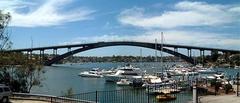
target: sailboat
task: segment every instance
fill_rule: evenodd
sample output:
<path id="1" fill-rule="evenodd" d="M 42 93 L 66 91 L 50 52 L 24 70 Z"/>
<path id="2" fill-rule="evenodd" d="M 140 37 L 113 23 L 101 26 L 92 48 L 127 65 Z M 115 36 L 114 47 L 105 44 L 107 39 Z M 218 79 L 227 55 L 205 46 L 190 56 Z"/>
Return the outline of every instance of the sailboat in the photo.
<path id="1" fill-rule="evenodd" d="M 148 81 L 143 85 L 147 87 L 148 87 L 147 90 L 149 94 L 156 94 L 160 93 L 166 89 L 170 90 L 168 89 L 172 90 L 171 86 L 176 82 L 174 81 L 169 79 L 166 72 L 164 72 L 164 68 L 162 56 L 163 56 L 162 52 L 163 50 L 163 33 L 161 33 L 161 58 L 160 62 L 161 64 L 160 68 L 161 66 L 161 70 L 160 72 L 156 72 L 156 75 L 151 76 L 151 75 L 147 77 Z M 174 91 L 179 91 L 175 89 L 174 89 Z M 166 88 L 163 88 L 164 87 Z"/>

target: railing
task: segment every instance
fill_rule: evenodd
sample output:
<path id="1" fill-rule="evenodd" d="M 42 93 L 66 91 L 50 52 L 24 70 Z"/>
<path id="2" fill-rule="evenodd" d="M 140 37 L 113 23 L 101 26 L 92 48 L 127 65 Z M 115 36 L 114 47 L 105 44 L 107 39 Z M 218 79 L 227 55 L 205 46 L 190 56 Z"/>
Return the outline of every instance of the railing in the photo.
<path id="1" fill-rule="evenodd" d="M 96 102 L 90 101 L 77 99 L 65 97 L 60 97 L 49 95 L 36 94 L 22 93 L 13 93 L 11 97 L 11 99 L 22 100 L 29 100 L 38 101 L 42 101 L 52 103 L 94 103 Z"/>
<path id="2" fill-rule="evenodd" d="M 82 100 L 93 101 L 96 103 L 158 103 L 164 101 L 168 103 L 186 103 L 192 100 L 192 92 L 187 91 L 191 87 L 187 86 L 184 89 L 180 84 L 176 83 L 173 83 L 175 84 L 163 85 L 155 85 L 144 87 L 146 88 L 140 87 L 142 88 L 136 87 L 126 87 L 126 89 L 116 90 L 102 91 L 98 91 L 86 93 L 76 94 L 74 95 L 64 96 L 62 97 L 73 98 L 78 100 Z M 157 97 L 160 96 L 165 96 L 166 93 L 167 95 L 176 98 L 172 100 L 161 100 Z"/>
<path id="3" fill-rule="evenodd" d="M 14 99 L 33 100 L 38 101 L 42 101 L 52 103 L 158 103 L 163 101 L 160 96 L 164 97 L 167 96 L 173 97 L 173 100 L 167 100 L 167 103 L 186 103 L 192 100 L 192 93 L 186 90 L 190 90 L 190 86 L 188 85 L 183 84 L 179 83 L 171 83 L 173 84 L 157 85 L 156 84 L 144 87 L 126 87 L 126 89 L 115 90 L 103 91 L 99 91 L 84 93 L 77 94 L 64 96 L 55 96 L 47 95 L 35 94 L 17 93 L 13 93 L 12 97 L 10 98 Z"/>

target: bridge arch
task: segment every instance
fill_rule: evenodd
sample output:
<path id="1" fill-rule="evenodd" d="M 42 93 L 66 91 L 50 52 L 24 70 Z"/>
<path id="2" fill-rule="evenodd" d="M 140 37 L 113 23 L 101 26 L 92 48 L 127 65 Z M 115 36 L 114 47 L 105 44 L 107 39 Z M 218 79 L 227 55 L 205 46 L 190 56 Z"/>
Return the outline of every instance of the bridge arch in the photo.
<path id="1" fill-rule="evenodd" d="M 152 49 L 156 49 L 156 44 L 157 46 L 157 50 L 161 51 L 161 45 L 159 44 L 148 43 L 134 42 L 97 42 L 99 43 L 95 43 L 83 45 L 79 48 L 65 53 L 61 55 L 55 57 L 50 60 L 46 61 L 45 64 L 45 65 L 49 66 L 67 57 L 75 54 L 78 53 L 89 50 L 99 48 L 113 46 L 134 46 L 147 48 Z M 175 55 L 173 56 L 179 57 L 186 61 L 187 62 L 192 63 L 190 64 L 194 64 L 194 60 L 192 58 L 180 53 L 174 51 L 163 47 L 162 51 L 167 53 L 170 54 Z"/>

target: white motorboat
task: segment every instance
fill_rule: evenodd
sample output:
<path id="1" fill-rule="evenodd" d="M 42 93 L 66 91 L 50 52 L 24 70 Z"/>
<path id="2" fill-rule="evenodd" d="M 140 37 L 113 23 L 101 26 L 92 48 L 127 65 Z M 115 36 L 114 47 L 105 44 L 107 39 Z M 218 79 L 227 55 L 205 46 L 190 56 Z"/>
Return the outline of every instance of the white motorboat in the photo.
<path id="1" fill-rule="evenodd" d="M 213 70 L 212 67 L 208 68 L 202 66 L 202 65 L 199 64 L 191 68 L 193 69 L 193 70 L 201 74 L 212 74 L 217 72 Z"/>
<path id="2" fill-rule="evenodd" d="M 116 71 L 112 69 L 110 70 L 103 70 L 105 69 L 101 70 L 100 72 L 102 75 L 106 75 L 116 73 Z"/>
<path id="3" fill-rule="evenodd" d="M 93 68 L 92 70 L 88 71 L 84 71 L 79 73 L 79 76 L 86 77 L 93 77 L 98 78 L 103 77 L 101 71 L 100 73 L 99 68 Z"/>
<path id="4" fill-rule="evenodd" d="M 234 69 L 240 69 L 240 66 L 235 66 Z"/>
<path id="5" fill-rule="evenodd" d="M 166 71 L 173 75 L 185 75 L 187 71 L 188 72 L 191 71 L 190 68 L 187 67 L 182 65 L 175 65 L 175 66 L 171 68 L 168 70 Z"/>
<path id="6" fill-rule="evenodd" d="M 217 72 L 212 69 L 198 69 L 197 72 L 203 74 L 208 74 L 215 73 Z"/>
<path id="7" fill-rule="evenodd" d="M 128 86 L 133 83 L 127 79 L 122 79 L 116 83 L 117 85 L 122 86 Z"/>
<path id="8" fill-rule="evenodd" d="M 132 82 L 132 81 L 137 79 L 141 79 L 142 78 L 138 76 L 141 76 L 145 74 L 145 71 L 143 71 L 139 68 L 136 68 L 130 65 L 128 65 L 126 66 L 117 68 L 116 71 L 116 73 L 114 74 L 104 75 L 105 80 L 111 82 L 116 82 L 121 80 L 122 79 L 127 79 Z"/>
<path id="9" fill-rule="evenodd" d="M 224 79 L 224 73 L 215 73 L 217 74 L 213 74 L 212 76 L 207 76 L 207 79 L 216 79 L 220 80 Z"/>
<path id="10" fill-rule="evenodd" d="M 190 76 L 194 76 L 199 74 L 199 72 L 187 71 L 185 74 L 185 75 Z"/>
<path id="11" fill-rule="evenodd" d="M 161 78 L 153 75 L 147 75 L 143 77 L 144 81 L 147 83 L 152 84 L 157 83 L 161 83 L 162 82 Z"/>

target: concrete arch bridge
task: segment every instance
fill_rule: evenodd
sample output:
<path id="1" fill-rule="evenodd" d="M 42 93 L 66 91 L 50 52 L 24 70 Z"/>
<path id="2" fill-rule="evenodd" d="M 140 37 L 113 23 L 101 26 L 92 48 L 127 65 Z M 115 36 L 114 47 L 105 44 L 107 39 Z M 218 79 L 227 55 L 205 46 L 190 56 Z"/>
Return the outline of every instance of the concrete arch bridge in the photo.
<path id="1" fill-rule="evenodd" d="M 194 46 L 180 45 L 168 44 L 152 43 L 144 42 L 124 41 L 116 41 L 112 42 L 99 42 L 95 43 L 75 44 L 67 45 L 51 46 L 43 47 L 31 48 L 19 49 L 15 49 L 7 51 L 5 52 L 24 52 L 28 54 L 28 55 L 32 55 L 32 52 L 35 51 L 39 51 L 39 55 L 41 60 L 44 65 L 49 66 L 65 58 L 75 54 L 78 53 L 89 50 L 99 48 L 113 46 L 134 46 L 147 48 L 151 49 L 155 49 L 161 51 L 162 49 L 162 51 L 175 56 L 181 58 L 187 62 L 194 64 L 194 61 L 192 57 L 192 50 L 198 50 L 200 51 L 200 55 L 204 60 L 204 55 L 205 51 L 211 51 L 227 53 L 233 54 L 240 53 L 240 51 L 238 50 L 221 49 L 217 48 L 200 47 Z M 48 50 L 53 50 L 53 53 L 55 56 L 49 60 L 46 61 L 43 59 L 45 55 L 45 51 Z M 67 49 L 67 52 L 66 52 L 62 54 L 58 55 L 58 50 L 61 49 Z M 178 49 L 186 49 L 187 51 L 187 55 L 184 54 L 179 52 Z M 77 48 L 73 50 L 72 49 L 72 48 Z"/>

